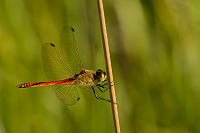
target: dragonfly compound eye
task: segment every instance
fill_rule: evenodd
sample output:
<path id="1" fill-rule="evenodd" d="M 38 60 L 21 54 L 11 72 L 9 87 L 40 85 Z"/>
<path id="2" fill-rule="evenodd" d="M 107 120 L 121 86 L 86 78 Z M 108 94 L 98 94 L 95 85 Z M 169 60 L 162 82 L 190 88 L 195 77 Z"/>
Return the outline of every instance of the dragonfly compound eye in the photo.
<path id="1" fill-rule="evenodd" d="M 100 69 L 99 68 L 96 72 L 96 76 L 100 78 L 106 78 L 106 73 Z"/>
<path id="2" fill-rule="evenodd" d="M 100 77 L 102 76 L 102 72 L 104 72 L 100 69 L 99 68 L 96 72 L 96 74 L 99 78 Z"/>

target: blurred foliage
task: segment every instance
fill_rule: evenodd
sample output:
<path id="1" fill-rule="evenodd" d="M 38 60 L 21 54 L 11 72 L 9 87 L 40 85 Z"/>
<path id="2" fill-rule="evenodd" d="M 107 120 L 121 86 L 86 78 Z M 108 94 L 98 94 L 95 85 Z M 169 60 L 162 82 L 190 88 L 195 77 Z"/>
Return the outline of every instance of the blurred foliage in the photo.
<path id="1" fill-rule="evenodd" d="M 199 9 L 200 1 L 179 0 L 128 0 L 124 1 L 116 0 L 114 1 L 104 1 L 104 5 L 112 62 L 121 128 L 121 132 L 128 133 L 196 133 L 200 132 L 200 83 L 199 85 L 200 73 L 199 69 L 200 63 L 200 22 L 200 11 Z M 51 0 L 0 0 L 0 133 L 39 133 L 90 132 L 94 133 L 110 132 L 114 132 L 114 128 L 110 104 L 104 101 L 96 100 L 91 89 L 85 90 L 80 90 L 81 100 L 73 106 L 66 106 L 56 98 L 54 93 L 55 87 L 42 87 L 26 89 L 16 89 L 16 85 L 27 82 L 48 81 L 48 80 L 43 70 L 41 52 L 42 44 L 49 42 L 58 44 L 61 31 L 64 26 L 71 26 L 75 29 L 80 52 L 85 69 L 91 69 L 95 70 L 99 68 L 105 70 L 105 66 L 97 4 L 96 1 L 88 0 L 79 0 L 67 1 L 59 0 L 55 1 Z M 97 92 L 102 97 L 109 99 L 108 91 L 104 94 Z"/>

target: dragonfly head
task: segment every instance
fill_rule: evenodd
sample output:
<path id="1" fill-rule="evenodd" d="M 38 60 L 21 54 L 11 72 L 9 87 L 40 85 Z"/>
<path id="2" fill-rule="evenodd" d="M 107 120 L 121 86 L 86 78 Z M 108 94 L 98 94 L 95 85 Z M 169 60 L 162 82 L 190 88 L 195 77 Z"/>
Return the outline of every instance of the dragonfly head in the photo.
<path id="1" fill-rule="evenodd" d="M 100 81 L 98 82 L 103 82 L 106 78 L 107 77 L 105 72 L 100 69 L 99 68 L 96 72 L 96 80 Z"/>

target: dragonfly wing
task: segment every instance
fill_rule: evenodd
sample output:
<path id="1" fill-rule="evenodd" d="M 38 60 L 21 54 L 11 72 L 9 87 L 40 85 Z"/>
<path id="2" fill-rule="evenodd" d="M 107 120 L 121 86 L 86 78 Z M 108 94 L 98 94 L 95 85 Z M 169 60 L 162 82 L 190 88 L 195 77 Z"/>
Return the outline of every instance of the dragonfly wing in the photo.
<path id="1" fill-rule="evenodd" d="M 80 71 L 82 67 L 80 56 L 78 49 L 77 43 L 76 41 L 75 30 L 71 27 L 67 26 L 65 27 L 64 27 L 61 33 L 59 44 L 60 44 L 59 46 L 61 53 L 68 63 L 69 64 L 69 68 L 75 73 L 81 72 Z"/>
<path id="2" fill-rule="evenodd" d="M 58 99 L 62 101 L 64 104 L 69 105 L 73 105 L 80 99 L 78 91 L 76 86 L 72 85 L 63 85 L 59 87 L 58 87 L 55 92 Z"/>
<path id="3" fill-rule="evenodd" d="M 73 71 L 67 66 L 69 66 L 65 59 L 63 57 L 60 53 L 60 52 L 56 45 L 55 45 L 51 43 L 47 43 L 43 45 L 42 50 L 42 56 L 44 69 L 47 76 L 51 81 L 58 80 L 67 79 L 65 78 L 73 77 L 74 75 Z"/>

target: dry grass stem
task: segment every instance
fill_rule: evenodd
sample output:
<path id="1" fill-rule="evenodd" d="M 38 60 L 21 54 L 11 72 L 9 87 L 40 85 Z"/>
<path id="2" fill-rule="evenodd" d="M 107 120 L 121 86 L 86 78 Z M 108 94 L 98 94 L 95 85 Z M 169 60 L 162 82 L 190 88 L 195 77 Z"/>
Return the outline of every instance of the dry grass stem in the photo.
<path id="1" fill-rule="evenodd" d="M 104 54 L 106 62 L 107 73 L 108 77 L 108 82 L 113 82 L 113 78 L 111 62 L 109 48 L 107 34 L 105 19 L 104 14 L 103 4 L 102 0 L 97 0 L 98 3 L 99 13 L 100 20 L 101 26 L 102 37 L 104 50 Z M 111 85 L 110 86 L 110 95 L 111 99 L 114 103 L 111 102 L 113 115 L 114 120 L 115 130 L 116 133 L 120 133 L 120 127 L 118 113 L 117 104 L 113 104 L 118 102 L 116 102 L 116 98 L 114 85 L 115 84 Z"/>

